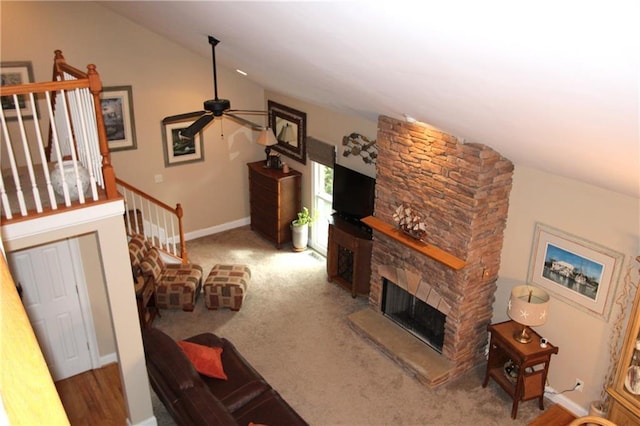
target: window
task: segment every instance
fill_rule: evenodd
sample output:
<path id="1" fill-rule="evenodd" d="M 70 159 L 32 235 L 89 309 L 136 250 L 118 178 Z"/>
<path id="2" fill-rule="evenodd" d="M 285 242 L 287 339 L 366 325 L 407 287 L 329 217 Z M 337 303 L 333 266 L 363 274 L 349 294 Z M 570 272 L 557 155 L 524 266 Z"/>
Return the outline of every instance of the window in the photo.
<path id="1" fill-rule="evenodd" d="M 320 253 L 326 256 L 328 241 L 328 224 L 330 217 L 333 212 L 332 207 L 333 175 L 333 169 L 317 162 L 312 162 L 312 171 L 313 177 L 312 181 L 313 205 L 313 210 L 316 220 L 311 228 L 311 237 L 310 246 Z"/>

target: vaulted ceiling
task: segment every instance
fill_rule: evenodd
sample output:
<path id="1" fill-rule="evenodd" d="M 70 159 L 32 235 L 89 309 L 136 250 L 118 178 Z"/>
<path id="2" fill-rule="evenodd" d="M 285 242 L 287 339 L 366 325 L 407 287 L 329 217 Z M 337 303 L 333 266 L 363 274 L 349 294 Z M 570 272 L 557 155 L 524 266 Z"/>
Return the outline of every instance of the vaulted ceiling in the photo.
<path id="1" fill-rule="evenodd" d="M 471 142 L 487 144 L 514 162 L 640 198 L 639 82 L 640 78 L 640 2 L 629 0 L 495 1 L 421 1 L 351 2 L 148 2 L 100 2 L 105 7 L 203 56 L 210 56 L 209 34 L 221 40 L 215 51 L 218 65 L 246 71 L 249 78 L 268 89 L 331 109 L 376 120 L 378 115 L 415 118 Z M 205 87 L 202 94 L 211 95 L 211 87 Z"/>

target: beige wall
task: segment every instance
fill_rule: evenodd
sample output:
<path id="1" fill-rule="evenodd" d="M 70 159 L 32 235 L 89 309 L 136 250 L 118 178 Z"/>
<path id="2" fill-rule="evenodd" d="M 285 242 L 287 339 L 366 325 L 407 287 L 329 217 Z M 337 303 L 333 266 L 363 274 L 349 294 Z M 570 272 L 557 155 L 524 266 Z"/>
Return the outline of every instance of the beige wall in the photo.
<path id="1" fill-rule="evenodd" d="M 103 358 L 115 354 L 116 350 L 115 341 L 111 324 L 112 322 L 107 295 L 106 284 L 102 268 L 102 260 L 98 248 L 97 235 L 93 233 L 78 236 L 78 242 L 82 257 L 82 266 L 90 302 L 99 355 Z"/>
<path id="2" fill-rule="evenodd" d="M 224 140 L 220 136 L 220 121 L 214 122 L 205 133 L 205 162 L 165 168 L 161 146 L 160 120 L 167 116 L 199 109 L 203 100 L 212 97 L 210 58 L 198 56 L 92 3 L 17 3 L 2 1 L 0 54 L 2 60 L 32 60 L 38 79 L 49 79 L 53 49 L 62 49 L 70 63 L 77 66 L 95 62 L 105 85 L 133 85 L 138 150 L 113 153 L 112 157 L 118 176 L 145 190 L 169 204 L 183 203 L 186 232 L 197 231 L 248 217 L 248 187 L 245 162 L 263 159 L 263 149 L 254 143 L 256 135 L 228 120 L 224 121 Z M 535 222 L 540 222 L 626 254 L 624 271 L 640 251 L 639 200 L 524 167 L 516 164 L 507 228 L 494 310 L 494 321 L 506 320 L 506 306 L 511 286 L 526 280 Z M 535 329 L 561 348 L 553 358 L 549 378 L 551 387 L 560 390 L 572 387 L 576 377 L 585 381 L 585 392 L 567 392 L 563 396 L 586 408 L 589 401 L 598 398 L 609 360 L 609 335 L 618 311 L 615 307 L 608 322 L 566 304 L 556 298 L 552 302 L 549 322 Z M 377 122 L 326 110 L 313 104 L 264 90 L 232 72 L 219 67 L 219 93 L 231 100 L 233 108 L 264 108 L 268 98 L 307 113 L 307 135 L 338 146 L 338 162 L 373 176 L 376 171 L 357 157 L 342 157 L 342 137 L 354 131 L 375 139 L 377 130 Z M 305 165 L 283 156 L 290 166 L 303 172 L 303 204 L 310 205 L 310 162 Z M 163 175 L 164 184 L 154 184 L 155 174 Z M 637 283 L 637 264 L 632 275 Z M 52 28 L 52 22 L 59 22 L 58 28 Z M 31 31 L 22 30 L 26 24 Z"/>
<path id="3" fill-rule="evenodd" d="M 367 175 L 375 177 L 375 166 L 363 162 L 362 157 L 356 156 L 343 157 L 342 138 L 354 132 L 361 134 L 371 139 L 375 139 L 377 134 L 377 121 L 372 121 L 346 114 L 336 112 L 281 94 L 270 91 L 265 91 L 265 100 L 271 100 L 303 112 L 307 114 L 307 135 L 327 143 L 337 145 L 337 162 Z M 302 195 L 303 205 L 311 206 L 311 163 L 307 158 L 307 164 L 305 165 L 293 159 L 283 155 L 282 160 L 298 171 L 302 172 Z"/>
<path id="4" fill-rule="evenodd" d="M 638 264 L 634 260 L 640 251 L 640 200 L 579 182 L 525 167 L 516 165 L 503 251 L 494 311 L 494 321 L 508 320 L 506 309 L 511 287 L 526 281 L 536 221 L 624 254 L 625 259 L 616 295 L 624 285 L 623 275 L 632 266 L 633 283 L 638 283 Z M 585 382 L 584 392 L 570 392 L 563 395 L 585 408 L 590 401 L 599 399 L 605 375 L 609 367 L 609 349 L 612 326 L 621 310 L 614 305 L 608 321 L 590 314 L 567 303 L 552 295 L 548 323 L 534 329 L 559 347 L 559 353 L 552 357 L 549 378 L 549 385 L 559 391 L 572 388 L 577 377 Z"/>
<path id="5" fill-rule="evenodd" d="M 54 215 L 9 225 L 3 229 L 4 247 L 8 253 L 59 240 L 92 234 L 95 248 L 82 253 L 84 269 L 89 265 L 100 265 L 100 270 L 106 284 L 106 297 L 111 315 L 110 327 L 113 331 L 117 352 L 117 358 L 127 406 L 129 423 L 136 424 L 151 421 L 153 417 L 151 402 L 140 329 L 138 325 L 138 314 L 133 290 L 126 235 L 122 218 L 124 211 L 123 201 L 115 201 L 96 205 L 79 210 L 70 210 Z M 91 244 L 91 240 L 84 240 L 83 245 Z M 92 255 L 100 258 L 88 260 Z M 108 327 L 104 323 L 99 327 Z M 94 317 L 94 322 L 101 320 Z"/>
<path id="6" fill-rule="evenodd" d="M 161 121 L 164 117 L 201 110 L 204 100 L 214 98 L 210 54 L 201 57 L 117 15 L 95 3 L 87 2 L 16 2 L 2 1 L 0 52 L 2 62 L 32 60 L 36 81 L 50 81 L 54 50 L 61 49 L 69 64 L 84 69 L 88 63 L 95 63 L 105 86 L 132 85 L 137 141 L 137 149 L 112 153 L 112 160 L 118 177 L 146 191 L 169 205 L 183 204 L 185 232 L 206 228 L 247 217 L 249 213 L 246 162 L 261 159 L 265 152 L 255 141 L 257 133 L 228 119 L 217 119 L 204 131 L 204 161 L 180 166 L 165 167 L 161 133 Z M 232 100 L 232 109 L 265 109 L 263 89 L 236 73 L 218 66 L 218 96 Z M 205 35 L 202 39 L 205 51 L 211 52 Z M 154 175 L 162 175 L 163 183 L 154 183 Z M 266 118 L 254 117 L 259 124 L 266 124 Z M 223 39 L 217 50 L 218 58 L 223 44 Z"/>

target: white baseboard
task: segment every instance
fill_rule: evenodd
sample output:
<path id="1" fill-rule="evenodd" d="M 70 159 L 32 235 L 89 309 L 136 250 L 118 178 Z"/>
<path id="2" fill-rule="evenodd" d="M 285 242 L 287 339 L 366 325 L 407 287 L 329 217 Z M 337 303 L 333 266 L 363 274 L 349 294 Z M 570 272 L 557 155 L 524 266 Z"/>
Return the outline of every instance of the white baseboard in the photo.
<path id="1" fill-rule="evenodd" d="M 549 386 L 545 386 L 545 396 L 552 401 L 562 406 L 571 412 L 578 417 L 580 417 L 588 415 L 588 410 L 581 406 L 576 403 L 562 394 L 558 394 L 556 390 Z"/>
<path id="2" fill-rule="evenodd" d="M 152 416 L 136 424 L 136 426 L 156 426 L 158 425 L 157 420 L 154 415 Z M 132 424 L 129 418 L 127 418 L 127 425 L 132 426 Z"/>
<path id="3" fill-rule="evenodd" d="M 118 361 L 117 353 L 113 352 L 113 353 L 102 356 L 99 357 L 99 359 L 100 367 L 104 367 L 106 365 L 114 363 L 117 363 Z"/>
<path id="4" fill-rule="evenodd" d="M 235 221 L 225 223 L 220 225 L 191 232 L 185 234 L 185 240 L 187 241 L 198 238 L 214 234 L 221 232 L 250 224 L 250 217 L 246 217 Z"/>

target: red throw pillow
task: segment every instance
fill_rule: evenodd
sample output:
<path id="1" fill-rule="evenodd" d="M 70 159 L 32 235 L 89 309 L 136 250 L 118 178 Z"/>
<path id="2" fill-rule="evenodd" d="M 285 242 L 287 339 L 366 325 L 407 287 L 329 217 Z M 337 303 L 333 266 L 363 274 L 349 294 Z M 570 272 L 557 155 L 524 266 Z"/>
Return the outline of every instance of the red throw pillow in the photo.
<path id="1" fill-rule="evenodd" d="M 198 372 L 209 377 L 227 380 L 227 377 L 223 369 L 221 358 L 222 348 L 218 347 L 211 347 L 184 341 L 177 341 L 177 343 L 192 363 Z"/>

